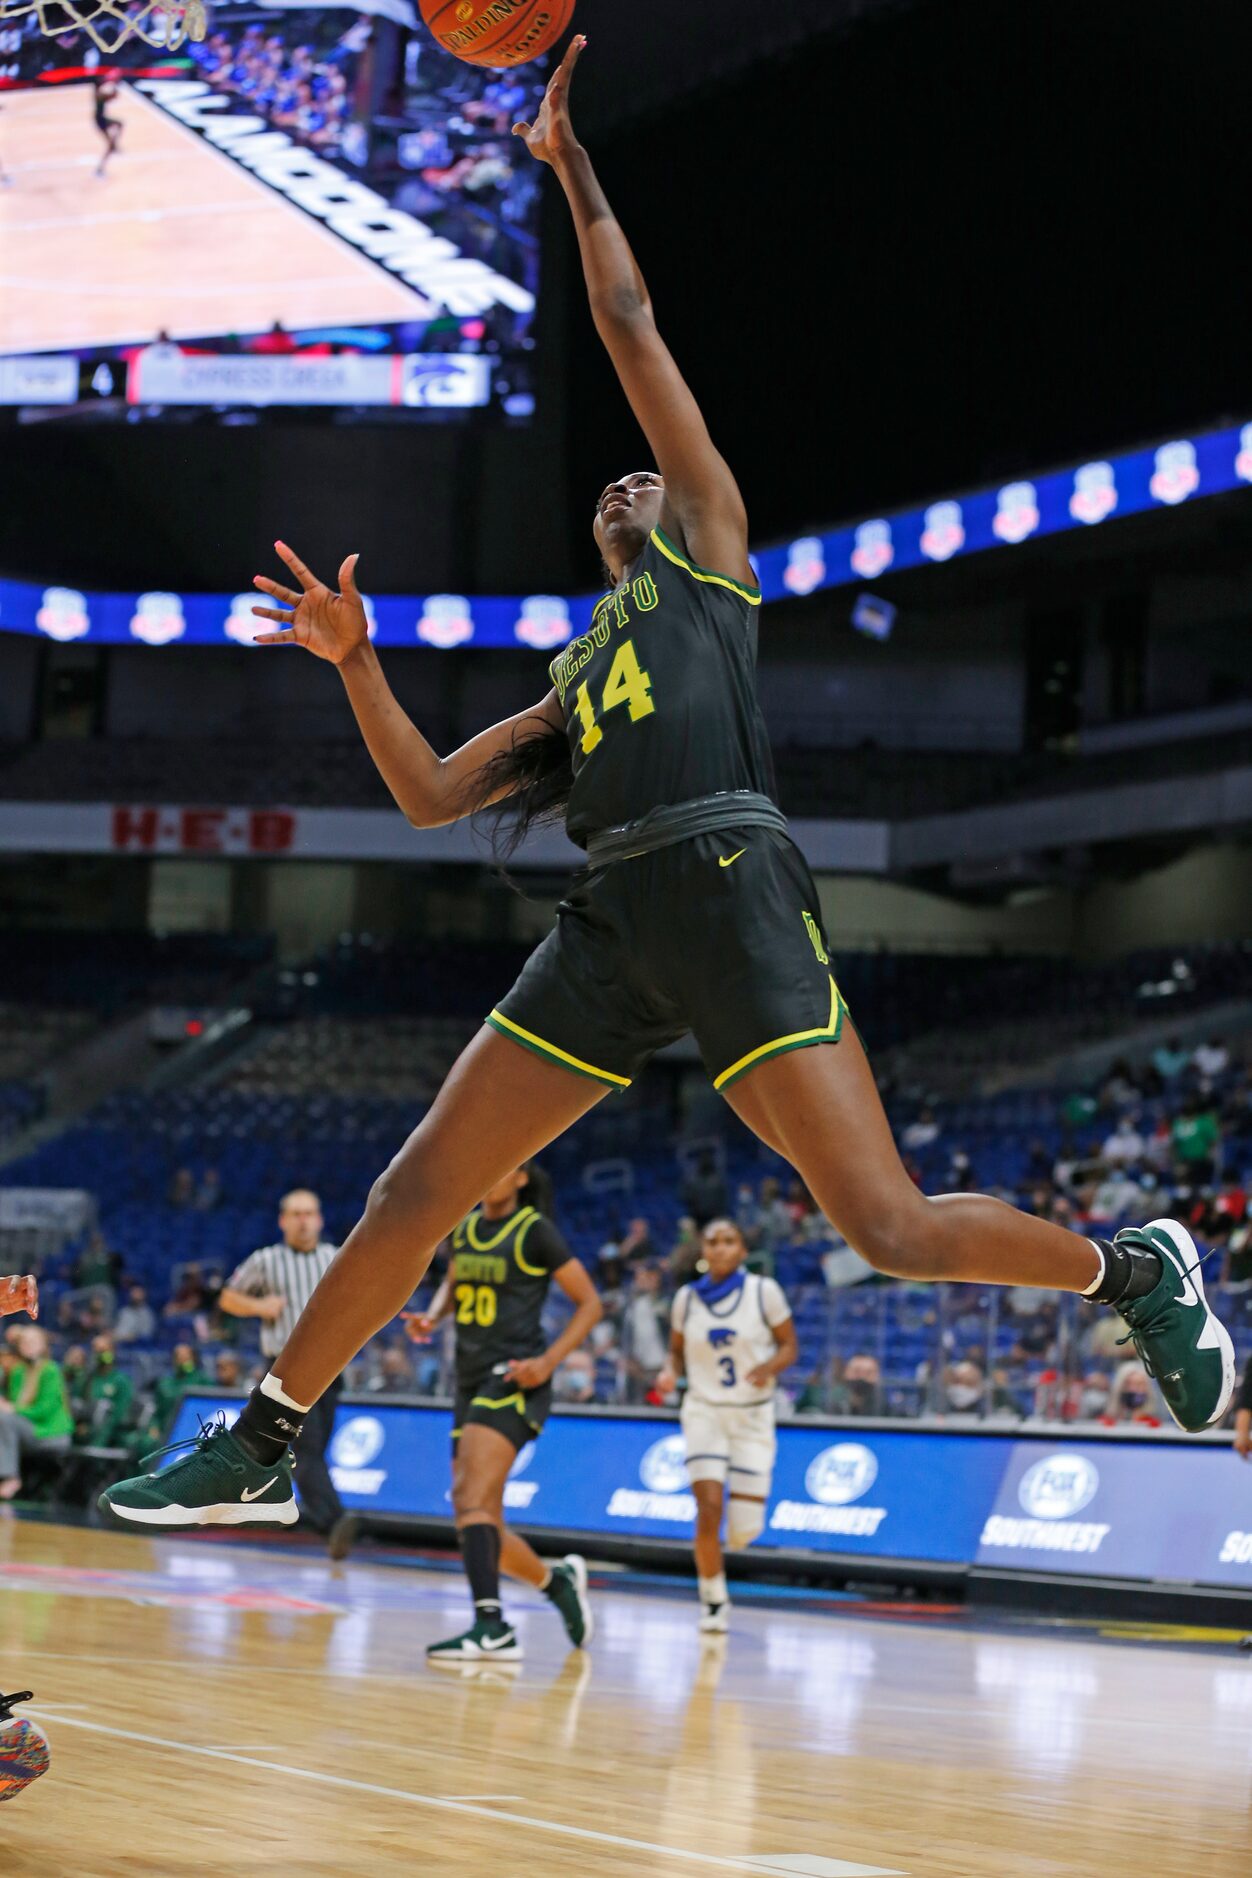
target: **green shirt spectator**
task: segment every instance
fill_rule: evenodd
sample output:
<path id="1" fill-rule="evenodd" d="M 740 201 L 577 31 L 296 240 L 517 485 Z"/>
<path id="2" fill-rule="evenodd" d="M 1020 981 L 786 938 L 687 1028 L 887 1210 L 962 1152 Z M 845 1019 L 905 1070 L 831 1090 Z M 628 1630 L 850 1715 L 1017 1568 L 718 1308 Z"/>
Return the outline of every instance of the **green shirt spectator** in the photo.
<path id="1" fill-rule="evenodd" d="M 84 1392 L 82 1419 L 85 1423 L 85 1436 L 93 1446 L 118 1446 L 131 1423 L 133 1404 L 133 1384 L 128 1374 L 117 1367 L 113 1337 L 103 1333 L 94 1340 L 95 1365 L 87 1379 Z"/>
<path id="2" fill-rule="evenodd" d="M 28 1421 L 35 1435 L 42 1440 L 68 1438 L 74 1431 L 61 1368 L 49 1357 L 32 1363 L 22 1362 L 15 1366 L 8 1378 L 8 1398 L 18 1414 Z"/>
<path id="3" fill-rule="evenodd" d="M 160 1442 L 164 1440 L 173 1424 L 187 1388 L 212 1388 L 212 1379 L 200 1366 L 196 1349 L 189 1344 L 178 1344 L 172 1353 L 172 1369 L 158 1379 L 154 1387 L 152 1412 L 145 1430 L 147 1440 Z"/>
<path id="4" fill-rule="evenodd" d="M 1199 1109 L 1198 1104 L 1190 1101 L 1172 1123 L 1173 1148 L 1177 1160 L 1187 1167 L 1205 1164 L 1211 1167 L 1219 1140 L 1219 1129 L 1216 1116 L 1212 1111 Z"/>

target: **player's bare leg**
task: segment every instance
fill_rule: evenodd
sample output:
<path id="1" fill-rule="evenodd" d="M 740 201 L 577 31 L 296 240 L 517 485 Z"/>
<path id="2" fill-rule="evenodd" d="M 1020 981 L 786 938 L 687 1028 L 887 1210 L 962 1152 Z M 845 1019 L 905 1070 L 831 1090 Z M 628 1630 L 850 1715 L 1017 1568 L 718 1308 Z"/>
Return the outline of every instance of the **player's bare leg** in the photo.
<path id="1" fill-rule="evenodd" d="M 696 1530 L 693 1548 L 697 1572 L 701 1611 L 699 1630 L 706 1634 L 722 1634 L 728 1629 L 730 1604 L 725 1578 L 721 1533 L 725 1497 L 723 1483 L 715 1479 L 700 1479 L 691 1483 L 696 1505 Z"/>
<path id="2" fill-rule="evenodd" d="M 797 1049 L 764 1061 L 725 1092 L 739 1117 L 797 1168 L 821 1209 L 854 1249 L 880 1272 L 915 1281 L 955 1281 L 1058 1289 L 1087 1295 L 1118 1308 L 1180 1426 L 1197 1430 L 1221 1418 L 1234 1390 L 1234 1353 L 1229 1334 L 1207 1307 L 1193 1242 L 1177 1222 L 1155 1221 L 1145 1228 L 1124 1229 L 1112 1243 L 1091 1241 L 988 1196 L 962 1193 L 927 1197 L 918 1191 L 903 1167 L 862 1046 L 850 1024 L 837 1044 Z"/>

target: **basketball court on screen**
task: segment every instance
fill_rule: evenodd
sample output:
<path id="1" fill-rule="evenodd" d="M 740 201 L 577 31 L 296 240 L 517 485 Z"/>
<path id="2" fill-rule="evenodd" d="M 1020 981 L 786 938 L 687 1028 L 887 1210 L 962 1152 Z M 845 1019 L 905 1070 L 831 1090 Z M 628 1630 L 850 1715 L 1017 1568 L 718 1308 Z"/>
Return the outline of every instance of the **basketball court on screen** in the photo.
<path id="1" fill-rule="evenodd" d="M 223 155 L 178 126 L 131 87 L 122 86 L 111 110 L 124 124 L 122 147 L 102 179 L 94 175 L 102 144 L 92 122 L 91 88 L 75 85 L 8 94 L 0 124 L 0 152 L 12 182 L 0 195 L 0 352 L 47 351 L 145 343 L 163 329 L 174 338 L 266 330 L 277 320 L 290 331 L 323 325 L 385 323 L 428 317 L 427 303 Z"/>

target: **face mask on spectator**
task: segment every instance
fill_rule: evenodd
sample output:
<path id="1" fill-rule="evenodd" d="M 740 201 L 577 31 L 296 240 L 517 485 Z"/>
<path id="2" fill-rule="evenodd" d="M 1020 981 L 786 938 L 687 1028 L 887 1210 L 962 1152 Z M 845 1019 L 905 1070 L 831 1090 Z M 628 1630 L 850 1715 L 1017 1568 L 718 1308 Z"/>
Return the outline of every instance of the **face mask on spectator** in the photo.
<path id="1" fill-rule="evenodd" d="M 957 1410 L 964 1410 L 976 1405 L 982 1394 L 980 1387 L 970 1384 L 954 1385 L 948 1387 L 947 1395 L 950 1406 Z"/>

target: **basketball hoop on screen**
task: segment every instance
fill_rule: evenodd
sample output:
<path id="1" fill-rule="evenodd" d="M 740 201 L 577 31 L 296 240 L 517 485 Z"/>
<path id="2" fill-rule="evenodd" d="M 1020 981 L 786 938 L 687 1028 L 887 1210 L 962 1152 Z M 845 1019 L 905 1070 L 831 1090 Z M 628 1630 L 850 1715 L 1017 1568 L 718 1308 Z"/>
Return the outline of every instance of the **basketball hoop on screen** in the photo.
<path id="1" fill-rule="evenodd" d="M 41 31 L 52 39 L 76 31 L 83 30 L 103 53 L 112 54 L 132 37 L 172 53 L 187 40 L 203 41 L 207 28 L 206 0 L 0 0 L 0 22 L 34 13 Z"/>

